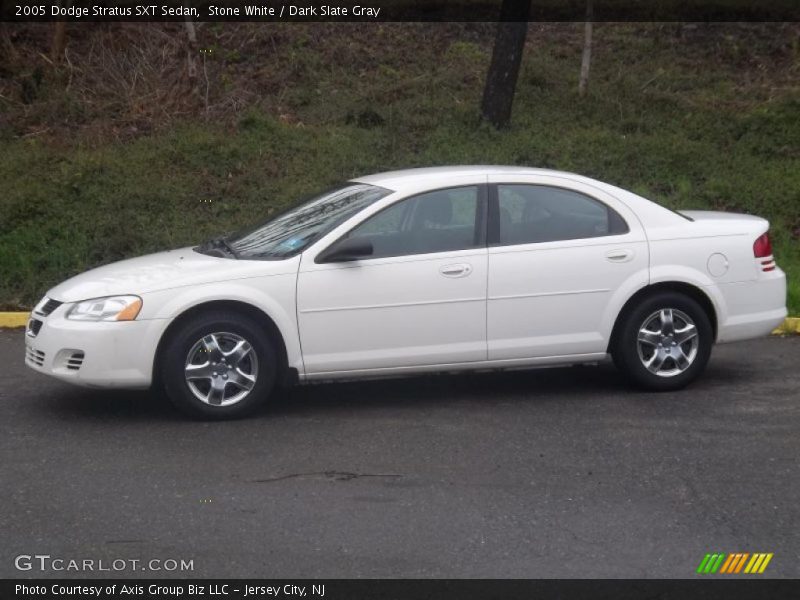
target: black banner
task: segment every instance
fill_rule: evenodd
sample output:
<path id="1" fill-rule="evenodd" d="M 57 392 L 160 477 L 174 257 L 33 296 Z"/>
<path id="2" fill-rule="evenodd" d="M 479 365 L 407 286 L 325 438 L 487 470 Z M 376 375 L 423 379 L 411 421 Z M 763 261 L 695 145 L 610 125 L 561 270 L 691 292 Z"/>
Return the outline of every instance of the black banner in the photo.
<path id="1" fill-rule="evenodd" d="M 501 0 L 161 0 L 155 4 L 143 0 L 0 0 L 0 20 L 22 22 L 45 21 L 114 21 L 149 22 L 191 20 L 195 21 L 332 22 L 390 22 L 411 21 L 456 22 L 513 20 L 518 11 L 501 12 Z M 791 0 L 593 0 L 593 21 L 671 21 L 694 22 L 746 21 L 800 21 L 800 1 Z M 586 17 L 586 0 L 532 0 L 529 21 L 583 21 Z"/>
<path id="2" fill-rule="evenodd" d="M 771 600 L 794 599 L 800 595 L 800 580 L 756 580 L 742 575 L 728 578 L 681 580 L 356 580 L 283 580 L 279 579 L 247 580 L 79 580 L 4 580 L 0 586 L 0 596 L 3 600 L 42 599 L 77 600 L 105 598 L 113 599 L 138 598 L 241 600 L 245 599 L 262 600 L 270 598 L 289 600 L 304 598 L 316 600 L 396 599 L 401 600 L 461 600 L 467 598 L 480 598 L 484 600 L 608 599 L 613 600 L 652 598 L 662 600 L 691 600 L 695 598 L 709 600 L 758 599 L 767 598 Z"/>

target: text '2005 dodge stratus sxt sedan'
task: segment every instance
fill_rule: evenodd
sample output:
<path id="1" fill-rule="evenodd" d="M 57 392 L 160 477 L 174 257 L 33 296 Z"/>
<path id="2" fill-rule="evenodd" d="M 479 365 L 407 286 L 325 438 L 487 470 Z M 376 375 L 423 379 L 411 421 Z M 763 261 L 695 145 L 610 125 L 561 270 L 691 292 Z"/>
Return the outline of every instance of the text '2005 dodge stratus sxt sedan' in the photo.
<path id="1" fill-rule="evenodd" d="M 748 215 L 698 211 L 675 212 L 622 189 L 575 174 L 515 167 L 446 167 L 391 172 L 354 179 L 247 230 L 196 246 L 122 261 L 86 272 L 51 289 L 32 312 L 26 335 L 26 363 L 34 369 L 76 384 L 105 387 L 159 387 L 180 408 L 196 416 L 219 418 L 242 416 L 259 407 L 278 383 L 476 369 L 498 369 L 595 362 L 609 355 L 633 383 L 656 391 L 684 387 L 704 370 L 714 344 L 766 335 L 786 317 L 786 282 L 772 255 L 766 219 Z"/>

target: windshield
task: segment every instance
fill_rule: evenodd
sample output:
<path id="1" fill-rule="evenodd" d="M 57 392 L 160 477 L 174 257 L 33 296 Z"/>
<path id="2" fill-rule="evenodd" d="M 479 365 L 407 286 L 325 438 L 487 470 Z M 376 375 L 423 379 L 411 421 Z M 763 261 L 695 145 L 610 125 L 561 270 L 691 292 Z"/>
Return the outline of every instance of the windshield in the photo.
<path id="1" fill-rule="evenodd" d="M 290 257 L 302 251 L 315 241 L 364 208 L 391 193 L 391 190 L 367 184 L 349 183 L 344 186 L 324 193 L 273 217 L 258 226 L 235 233 L 224 239 L 224 243 L 230 250 L 232 255 L 241 259 L 278 259 Z"/>

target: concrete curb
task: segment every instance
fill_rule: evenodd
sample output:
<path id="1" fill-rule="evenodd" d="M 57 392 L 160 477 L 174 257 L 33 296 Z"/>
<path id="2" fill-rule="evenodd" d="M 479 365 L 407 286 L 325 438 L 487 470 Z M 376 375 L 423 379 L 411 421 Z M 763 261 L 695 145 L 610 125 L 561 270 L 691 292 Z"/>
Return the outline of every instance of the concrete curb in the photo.
<path id="1" fill-rule="evenodd" d="M 30 313 L 26 312 L 0 312 L 0 328 L 20 328 L 26 326 Z M 777 335 L 795 333 L 800 334 L 800 317 L 790 317 L 785 319 L 782 325 L 775 329 L 772 333 Z"/>

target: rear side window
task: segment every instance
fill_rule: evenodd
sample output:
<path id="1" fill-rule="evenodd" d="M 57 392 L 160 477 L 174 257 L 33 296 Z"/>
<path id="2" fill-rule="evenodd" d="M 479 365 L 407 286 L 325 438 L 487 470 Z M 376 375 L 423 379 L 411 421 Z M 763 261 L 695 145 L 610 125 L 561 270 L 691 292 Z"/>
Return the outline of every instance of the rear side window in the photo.
<path id="1" fill-rule="evenodd" d="M 347 237 L 368 238 L 375 250 L 371 258 L 376 258 L 462 250 L 478 247 L 480 238 L 476 224 L 478 214 L 479 186 L 466 186 L 433 191 L 401 200 L 373 216 L 352 230 Z"/>
<path id="2" fill-rule="evenodd" d="M 525 244 L 597 237 L 623 234 L 629 231 L 627 224 L 619 214 L 604 203 L 578 192 L 550 186 L 517 184 L 502 184 L 497 186 L 498 198 L 499 244 L 504 245 Z"/>

